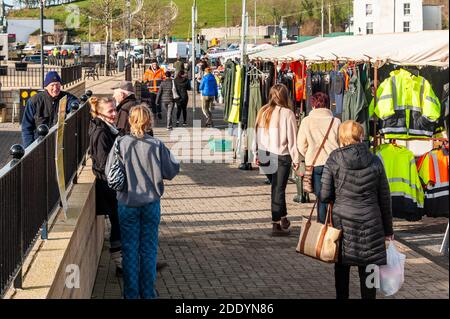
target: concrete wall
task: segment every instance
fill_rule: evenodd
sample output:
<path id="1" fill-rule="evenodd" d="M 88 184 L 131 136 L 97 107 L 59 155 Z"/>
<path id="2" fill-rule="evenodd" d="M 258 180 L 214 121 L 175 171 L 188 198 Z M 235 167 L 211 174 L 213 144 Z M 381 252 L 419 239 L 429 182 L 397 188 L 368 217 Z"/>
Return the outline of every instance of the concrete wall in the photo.
<path id="1" fill-rule="evenodd" d="M 354 0 L 354 32 L 356 35 L 361 34 L 365 35 L 366 34 L 367 23 L 373 23 L 373 33 L 384 33 L 403 32 L 404 22 L 410 22 L 410 32 L 415 32 L 423 30 L 422 0 Z M 404 12 L 404 3 L 410 3 L 410 14 L 405 16 Z M 372 15 L 366 15 L 366 5 L 372 4 Z M 395 23 L 395 32 L 394 29 L 394 21 Z"/>
<path id="2" fill-rule="evenodd" d="M 99 261 L 103 246 L 105 227 L 105 221 L 103 216 L 96 216 L 95 209 L 95 191 L 94 178 L 89 161 L 78 179 L 78 184 L 74 185 L 68 200 L 68 206 L 67 219 L 61 210 L 49 232 L 49 239 L 44 241 L 40 240 L 30 256 L 23 283 L 23 289 L 19 290 L 10 289 L 5 297 L 12 299 L 87 299 L 91 297 L 95 281 Z"/>
<path id="3" fill-rule="evenodd" d="M 442 30 L 442 7 L 440 6 L 424 5 L 423 8 L 423 29 L 426 30 Z"/>
<path id="4" fill-rule="evenodd" d="M 16 42 L 23 42 L 27 43 L 29 39 L 30 34 L 31 34 L 38 29 L 40 29 L 40 19 L 7 19 L 8 25 L 7 33 L 12 34 L 16 34 Z M 49 33 L 54 33 L 55 24 L 53 19 L 44 19 L 44 32 Z"/>
<path id="5" fill-rule="evenodd" d="M 13 113 L 14 106 L 16 103 L 17 113 L 19 111 L 18 94 L 20 88 L 0 88 L 0 103 L 5 103 L 7 111 L 6 116 L 6 122 L 11 122 Z M 63 89 L 64 90 L 71 93 L 78 97 L 84 94 L 86 89 L 85 81 L 83 80 L 73 85 Z M 19 113 L 16 114 L 15 123 L 17 123 L 19 118 Z M 25 89 L 30 89 L 29 87 Z M 38 88 L 33 88 L 36 89 Z"/>

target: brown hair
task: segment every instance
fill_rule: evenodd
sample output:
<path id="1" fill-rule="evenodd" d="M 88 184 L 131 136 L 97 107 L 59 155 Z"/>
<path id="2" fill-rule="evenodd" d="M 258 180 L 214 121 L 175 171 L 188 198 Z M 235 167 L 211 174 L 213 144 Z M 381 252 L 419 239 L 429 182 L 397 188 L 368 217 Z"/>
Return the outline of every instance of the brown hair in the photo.
<path id="1" fill-rule="evenodd" d="M 147 131 L 150 130 L 152 123 L 152 117 L 149 108 L 145 104 L 141 104 L 131 108 L 129 115 L 130 133 L 139 138 L 142 138 Z"/>
<path id="2" fill-rule="evenodd" d="M 269 96 L 269 100 L 267 104 L 263 107 L 261 109 L 258 113 L 256 120 L 256 128 L 263 127 L 267 130 L 269 129 L 270 122 L 272 114 L 276 106 L 292 109 L 291 101 L 289 97 L 289 92 L 287 87 L 283 84 L 276 84 L 270 89 Z"/>
<path id="3" fill-rule="evenodd" d="M 351 120 L 346 121 L 340 125 L 339 130 L 339 141 L 342 146 L 347 146 L 353 144 L 360 143 L 364 136 L 365 135 L 363 126 L 355 121 Z"/>
<path id="4" fill-rule="evenodd" d="M 102 98 L 92 97 L 90 98 L 89 98 L 88 102 L 90 106 L 90 111 L 92 118 L 96 118 L 97 117 L 101 114 L 99 111 L 105 104 L 113 103 L 113 100 L 110 98 Z"/>
<path id="5" fill-rule="evenodd" d="M 317 92 L 309 98 L 312 106 L 312 108 L 316 109 L 317 108 L 328 108 L 329 103 L 329 99 L 328 95 L 322 92 Z"/>

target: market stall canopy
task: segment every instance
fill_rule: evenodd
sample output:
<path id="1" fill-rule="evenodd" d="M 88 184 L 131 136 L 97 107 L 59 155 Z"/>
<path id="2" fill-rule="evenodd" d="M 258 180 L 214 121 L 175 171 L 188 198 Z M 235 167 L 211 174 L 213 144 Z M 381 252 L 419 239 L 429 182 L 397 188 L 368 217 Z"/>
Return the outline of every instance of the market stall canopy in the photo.
<path id="1" fill-rule="evenodd" d="M 230 59 L 240 57 L 240 50 L 233 50 L 229 51 L 225 51 L 206 55 L 210 58 L 213 59 L 221 58 Z M 254 46 L 248 46 L 247 49 L 247 54 L 251 54 L 271 49 L 273 48 L 273 46 L 265 43 L 265 44 L 258 45 Z"/>
<path id="2" fill-rule="evenodd" d="M 286 55 L 294 51 L 301 50 L 305 48 L 331 39 L 331 38 L 318 37 L 302 42 L 284 46 L 274 47 L 268 50 L 258 52 L 249 54 L 249 59 L 272 59 L 281 57 Z"/>
<path id="3" fill-rule="evenodd" d="M 304 60 L 310 62 L 330 61 L 338 59 L 340 60 L 361 61 L 361 60 L 374 62 L 378 60 L 384 63 L 387 62 L 400 65 L 428 65 L 444 67 L 449 67 L 449 30 L 440 30 L 438 31 L 428 31 L 404 33 L 379 34 L 359 36 L 342 36 L 333 38 L 300 48 L 293 49 L 284 54 L 273 53 L 265 58 L 281 60 Z M 294 46 L 289 46 L 285 48 L 290 50 Z"/>

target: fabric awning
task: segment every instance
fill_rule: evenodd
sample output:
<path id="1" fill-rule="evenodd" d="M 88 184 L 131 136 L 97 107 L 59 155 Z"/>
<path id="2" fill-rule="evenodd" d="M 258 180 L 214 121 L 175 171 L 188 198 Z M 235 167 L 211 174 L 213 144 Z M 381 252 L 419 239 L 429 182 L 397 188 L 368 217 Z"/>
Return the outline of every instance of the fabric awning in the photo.
<path id="1" fill-rule="evenodd" d="M 439 30 L 437 31 L 428 31 L 405 33 L 379 34 L 359 36 L 341 36 L 333 38 L 322 38 L 325 40 L 307 45 L 312 40 L 304 42 L 305 46 L 300 47 L 301 44 L 285 47 L 288 51 L 278 54 L 274 49 L 270 55 L 268 51 L 264 52 L 266 58 L 275 60 L 304 60 L 308 62 L 314 62 L 338 60 L 365 61 L 370 60 L 372 63 L 378 60 L 384 63 L 388 62 L 400 65 L 427 65 L 445 67 L 449 66 L 449 30 Z M 258 55 L 252 55 L 251 58 L 262 57 L 262 53 Z"/>
<path id="2" fill-rule="evenodd" d="M 281 57 L 286 55 L 294 51 L 303 50 L 301 49 L 332 39 L 328 38 L 317 37 L 306 41 L 289 45 L 277 47 L 274 47 L 271 49 L 260 52 L 249 54 L 249 58 L 252 59 L 260 58 L 261 59 L 272 59 Z"/>

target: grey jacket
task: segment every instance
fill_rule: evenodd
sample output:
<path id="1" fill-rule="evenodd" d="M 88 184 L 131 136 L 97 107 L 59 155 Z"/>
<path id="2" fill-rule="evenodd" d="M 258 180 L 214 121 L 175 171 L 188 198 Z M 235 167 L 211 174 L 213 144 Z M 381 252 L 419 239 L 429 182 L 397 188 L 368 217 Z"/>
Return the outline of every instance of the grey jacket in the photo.
<path id="1" fill-rule="evenodd" d="M 122 192 L 117 192 L 117 199 L 119 203 L 131 207 L 140 207 L 156 201 L 160 199 L 164 192 L 164 179 L 172 180 L 179 172 L 180 165 L 168 148 L 158 139 L 146 134 L 143 138 L 138 138 L 131 135 L 126 135 L 122 137 L 118 137 L 120 155 L 123 160 L 127 182 L 126 190 Z M 113 148 L 108 157 L 105 171 L 109 172 L 115 157 Z"/>

